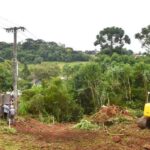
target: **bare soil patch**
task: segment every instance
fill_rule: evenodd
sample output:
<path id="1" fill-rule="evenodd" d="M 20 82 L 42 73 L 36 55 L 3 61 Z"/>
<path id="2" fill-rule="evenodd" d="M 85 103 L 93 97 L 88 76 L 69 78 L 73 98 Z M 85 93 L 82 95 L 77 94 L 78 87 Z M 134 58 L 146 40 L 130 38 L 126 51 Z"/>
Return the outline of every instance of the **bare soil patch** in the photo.
<path id="1" fill-rule="evenodd" d="M 19 137 L 21 139 L 19 139 L 23 144 L 24 140 L 23 137 L 18 136 L 21 135 L 27 135 L 31 138 L 29 141 L 27 137 L 26 140 L 26 145 L 25 149 L 28 149 L 27 143 L 29 142 L 33 149 L 57 150 L 143 150 L 150 146 L 150 130 L 148 129 L 141 130 L 137 125 L 136 122 L 134 122 L 130 124 L 124 124 L 122 123 L 117 125 L 113 125 L 108 128 L 102 128 L 97 131 L 88 131 L 73 129 L 73 124 L 69 124 L 67 123 L 61 124 L 47 125 L 33 119 L 26 119 L 28 120 L 20 121 L 16 122 L 15 128 L 16 128 L 18 132 L 16 140 L 16 143 Z M 32 143 L 31 140 L 32 139 L 33 139 Z M 24 147 L 21 148 L 24 149 Z"/>

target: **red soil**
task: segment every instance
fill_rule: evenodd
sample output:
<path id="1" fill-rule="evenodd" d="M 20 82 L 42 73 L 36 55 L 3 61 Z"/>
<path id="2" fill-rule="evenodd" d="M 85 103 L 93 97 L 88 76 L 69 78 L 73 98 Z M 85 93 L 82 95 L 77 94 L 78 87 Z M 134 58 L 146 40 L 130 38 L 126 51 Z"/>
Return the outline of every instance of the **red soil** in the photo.
<path id="1" fill-rule="evenodd" d="M 105 130 L 103 128 L 98 131 L 85 131 L 81 130 L 73 129 L 73 124 L 62 124 L 46 125 L 36 120 L 32 119 L 28 119 L 24 121 L 17 121 L 15 126 L 14 126 L 17 130 L 17 140 L 21 140 L 21 138 L 25 141 L 21 135 L 28 135 L 33 138 L 34 138 L 33 145 L 32 149 L 53 150 L 142 150 L 146 149 L 149 150 L 148 147 L 150 147 L 150 130 L 146 129 L 142 130 L 137 127 L 136 123 L 126 124 L 120 124 L 111 126 Z M 25 148 L 24 146 L 22 149 L 29 149 L 27 144 Z M 30 143 L 31 142 L 27 139 L 26 138 L 26 143 Z"/>

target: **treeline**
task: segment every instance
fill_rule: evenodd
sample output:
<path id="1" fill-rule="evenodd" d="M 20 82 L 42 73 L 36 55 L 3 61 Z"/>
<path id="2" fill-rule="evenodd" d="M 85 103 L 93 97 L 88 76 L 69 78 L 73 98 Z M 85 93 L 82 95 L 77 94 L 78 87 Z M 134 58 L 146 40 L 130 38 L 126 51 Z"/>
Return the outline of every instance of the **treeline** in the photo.
<path id="1" fill-rule="evenodd" d="M 62 61 L 66 62 L 79 61 L 87 61 L 90 59 L 90 55 L 85 53 L 81 51 L 76 51 L 69 47 L 65 47 L 64 45 L 55 43 L 56 42 L 46 42 L 42 40 L 38 39 L 39 40 L 27 39 L 26 40 L 26 41 L 22 43 L 18 43 L 18 61 L 22 63 L 31 64 L 29 63 L 35 64 L 40 63 L 44 61 Z M 12 59 L 12 54 L 13 44 L 4 42 L 0 42 L 0 61 L 2 61 L 6 59 L 8 60 Z"/>
<path id="2" fill-rule="evenodd" d="M 62 44 L 58 44 L 55 42 L 47 42 L 43 40 L 40 39 L 36 40 L 30 39 L 26 39 L 26 41 L 22 43 L 18 43 L 18 58 L 19 62 L 26 64 L 35 64 L 40 63 L 46 61 L 62 61 L 66 62 L 81 61 L 88 61 L 92 58 L 94 58 L 90 56 L 97 54 L 97 51 L 88 51 L 88 50 L 84 52 L 80 51 L 76 51 L 74 50 L 70 47 L 64 47 L 66 46 Z M 116 53 L 122 55 L 132 55 L 133 51 L 132 50 L 128 50 L 124 48 L 125 44 L 130 44 L 131 40 L 129 36 L 125 34 L 125 32 L 122 28 L 116 27 L 112 26 L 114 27 L 109 27 L 105 28 L 99 32 L 96 36 L 96 39 L 94 43 L 95 46 L 100 46 L 100 50 L 99 53 L 104 54 L 106 54 L 110 56 L 114 53 Z M 145 54 L 149 54 L 150 48 L 150 42 L 149 38 L 150 30 L 150 24 L 149 26 L 142 28 L 141 32 L 135 34 L 135 39 L 137 39 L 141 42 L 142 46 L 146 50 Z M 13 45 L 12 43 L 0 42 L 0 61 L 8 60 L 12 59 L 12 51 Z"/>
<path id="3" fill-rule="evenodd" d="M 40 39 L 36 40 L 30 39 L 26 39 L 26 41 L 22 43 L 18 43 L 17 49 L 17 58 L 20 63 L 27 64 L 38 64 L 42 62 L 54 61 L 65 62 L 84 61 L 88 61 L 94 57 L 92 56 L 94 56 L 99 53 L 104 54 L 113 55 L 111 54 L 116 53 L 124 55 L 131 55 L 134 53 L 130 50 L 128 50 L 124 48 L 119 48 L 115 49 L 105 48 L 105 49 L 100 51 L 92 50 L 80 51 L 74 50 L 70 47 L 64 47 L 66 46 L 62 44 L 58 44 L 54 42 L 46 42 Z M 5 60 L 11 60 L 13 56 L 12 57 L 13 45 L 12 43 L 0 42 L 0 62 L 2 62 Z"/>

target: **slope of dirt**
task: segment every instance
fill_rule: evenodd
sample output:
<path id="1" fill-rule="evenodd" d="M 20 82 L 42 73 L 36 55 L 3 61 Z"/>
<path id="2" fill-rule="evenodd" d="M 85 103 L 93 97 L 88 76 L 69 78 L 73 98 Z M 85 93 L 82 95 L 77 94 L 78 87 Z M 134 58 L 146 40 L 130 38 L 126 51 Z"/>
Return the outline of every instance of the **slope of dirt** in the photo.
<path id="1" fill-rule="evenodd" d="M 73 130 L 72 128 L 73 124 L 63 124 L 47 125 L 40 122 L 36 120 L 32 119 L 29 119 L 25 121 L 20 121 L 16 123 L 15 128 L 16 128 L 18 132 L 23 133 L 29 134 L 35 136 L 39 139 L 43 141 L 49 142 L 62 141 L 66 141 L 77 140 L 75 139 L 80 140 L 80 138 L 93 138 L 91 137 L 97 134 L 95 133 L 94 135 L 93 132 L 89 132 L 77 130 Z"/>
<path id="2" fill-rule="evenodd" d="M 108 128 L 102 127 L 97 131 L 86 131 L 74 129 L 72 128 L 73 124 L 62 124 L 46 125 L 36 120 L 32 119 L 27 119 L 23 121 L 17 121 L 15 127 L 18 133 L 13 134 L 9 134 L 0 132 L 0 150 L 150 150 L 150 130 L 148 129 L 140 130 L 142 129 L 138 128 L 135 122 L 129 124 L 125 124 L 121 123 L 117 125 L 113 125 Z"/>

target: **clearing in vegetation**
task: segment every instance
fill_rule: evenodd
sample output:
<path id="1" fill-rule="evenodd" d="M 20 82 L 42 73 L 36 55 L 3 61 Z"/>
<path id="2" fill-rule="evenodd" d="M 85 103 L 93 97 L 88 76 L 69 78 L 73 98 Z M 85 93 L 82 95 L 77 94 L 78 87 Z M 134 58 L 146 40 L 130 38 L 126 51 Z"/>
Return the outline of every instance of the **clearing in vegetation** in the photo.
<path id="1" fill-rule="evenodd" d="M 102 122 L 103 125 L 101 125 L 97 129 L 93 130 L 86 130 L 75 128 L 74 129 L 75 123 L 59 123 L 47 125 L 40 122 L 34 119 L 29 118 L 23 119 L 18 119 L 15 124 L 11 129 L 7 128 L 5 123 L 1 122 L 0 129 L 0 150 L 42 150 L 100 150 L 145 150 L 149 150 L 150 146 L 149 142 L 150 138 L 150 129 L 145 129 L 143 130 L 138 127 L 136 122 L 137 118 L 136 118 L 131 115 L 126 111 L 115 106 L 111 106 L 107 108 L 103 108 L 100 110 L 90 118 L 96 120 L 100 118 L 100 113 L 104 115 L 104 114 L 109 116 L 109 119 L 107 121 L 111 118 L 111 122 L 114 118 L 118 121 L 110 125 L 104 125 L 106 122 Z M 90 125 L 89 121 L 82 121 L 78 124 L 82 124 L 82 123 Z M 130 116 L 129 120 L 125 120 L 123 116 Z M 117 120 L 118 114 L 122 116 L 119 121 Z M 98 123 L 100 124 L 102 120 Z"/>

